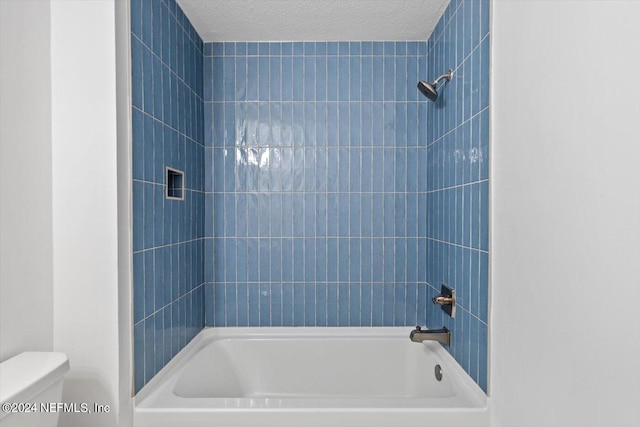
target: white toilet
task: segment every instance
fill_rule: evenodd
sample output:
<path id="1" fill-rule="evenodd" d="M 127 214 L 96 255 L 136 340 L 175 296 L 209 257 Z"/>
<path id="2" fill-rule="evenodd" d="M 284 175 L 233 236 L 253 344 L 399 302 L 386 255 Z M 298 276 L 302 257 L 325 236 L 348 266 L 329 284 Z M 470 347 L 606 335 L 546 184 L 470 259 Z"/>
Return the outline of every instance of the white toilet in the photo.
<path id="1" fill-rule="evenodd" d="M 55 409 L 55 403 L 61 402 L 64 375 L 69 371 L 69 363 L 66 354 L 57 352 L 24 352 L 10 359 L 0 363 L 0 402 L 3 406 L 0 410 L 0 427 L 53 427 L 57 425 L 59 412 Z"/>

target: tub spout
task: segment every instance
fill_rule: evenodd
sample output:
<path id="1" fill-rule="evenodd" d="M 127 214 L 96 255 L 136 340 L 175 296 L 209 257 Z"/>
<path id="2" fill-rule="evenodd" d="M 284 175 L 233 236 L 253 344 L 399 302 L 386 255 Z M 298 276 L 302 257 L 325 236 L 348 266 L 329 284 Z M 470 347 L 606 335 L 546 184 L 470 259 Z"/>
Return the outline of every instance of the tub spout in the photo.
<path id="1" fill-rule="evenodd" d="M 426 340 L 437 341 L 445 345 L 449 346 L 451 339 L 451 334 L 448 328 L 444 327 L 440 329 L 431 329 L 423 330 L 420 326 L 416 326 L 416 327 L 410 334 L 410 340 L 414 342 L 422 342 Z"/>

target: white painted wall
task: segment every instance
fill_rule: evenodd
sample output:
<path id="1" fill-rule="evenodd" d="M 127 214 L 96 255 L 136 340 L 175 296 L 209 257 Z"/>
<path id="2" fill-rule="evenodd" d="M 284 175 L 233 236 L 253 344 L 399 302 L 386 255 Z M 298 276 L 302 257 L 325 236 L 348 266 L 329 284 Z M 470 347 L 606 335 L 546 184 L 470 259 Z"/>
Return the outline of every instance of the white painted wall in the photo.
<path id="1" fill-rule="evenodd" d="M 53 298 L 51 148 L 51 83 L 49 34 L 50 28 L 50 2 L 33 2 L 2 0 L 0 4 L 0 362 L 26 350 L 51 351 L 53 344 Z"/>
<path id="2" fill-rule="evenodd" d="M 69 402 L 109 404 L 113 411 L 103 415 L 61 414 L 60 426 L 117 426 L 119 390 L 118 294 L 117 142 L 116 104 L 115 0 L 89 1 L 77 0 L 72 1 L 51 1 L 52 126 L 53 162 L 54 335 L 53 349 L 66 352 L 70 358 L 71 370 L 65 381 L 63 400 Z"/>
<path id="3" fill-rule="evenodd" d="M 515 427 L 576 426 L 640 426 L 640 78 L 640 1 L 597 2 L 494 1 L 493 8 L 493 97 L 492 194 L 493 198 L 491 396 L 495 426 Z"/>
<path id="4" fill-rule="evenodd" d="M 130 8 L 129 1 L 115 1 L 116 80 L 117 140 L 117 154 L 118 174 L 117 185 L 118 199 L 118 271 L 119 367 L 119 414 L 118 427 L 128 427 L 132 424 L 133 402 L 133 351 L 132 286 L 133 282 L 132 265 L 132 187 L 131 166 L 132 143 L 131 114 L 131 70 L 130 25 L 129 20 Z"/>

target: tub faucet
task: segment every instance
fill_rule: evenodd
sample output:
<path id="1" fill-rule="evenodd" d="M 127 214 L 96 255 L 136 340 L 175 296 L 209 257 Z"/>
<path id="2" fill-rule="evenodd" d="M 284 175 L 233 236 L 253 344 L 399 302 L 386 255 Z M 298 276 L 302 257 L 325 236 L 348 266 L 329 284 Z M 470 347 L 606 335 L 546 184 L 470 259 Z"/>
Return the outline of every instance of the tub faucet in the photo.
<path id="1" fill-rule="evenodd" d="M 420 326 L 416 326 L 416 327 L 410 334 L 410 340 L 414 342 L 422 342 L 426 340 L 437 341 L 445 345 L 450 346 L 451 334 L 448 328 L 444 327 L 440 329 L 431 329 L 423 330 Z"/>

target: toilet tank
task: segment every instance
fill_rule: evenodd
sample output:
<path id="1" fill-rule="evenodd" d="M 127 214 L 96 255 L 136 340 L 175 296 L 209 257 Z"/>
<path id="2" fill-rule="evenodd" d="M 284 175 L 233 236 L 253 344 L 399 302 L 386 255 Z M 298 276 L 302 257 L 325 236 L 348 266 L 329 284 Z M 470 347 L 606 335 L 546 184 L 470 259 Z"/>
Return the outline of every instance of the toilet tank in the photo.
<path id="1" fill-rule="evenodd" d="M 63 379 L 69 368 L 69 362 L 66 354 L 57 352 L 24 352 L 0 364 L 0 402 L 3 406 L 0 410 L 0 427 L 32 426 L 47 427 L 56 427 L 59 412 L 49 403 L 57 403 L 61 401 Z"/>

